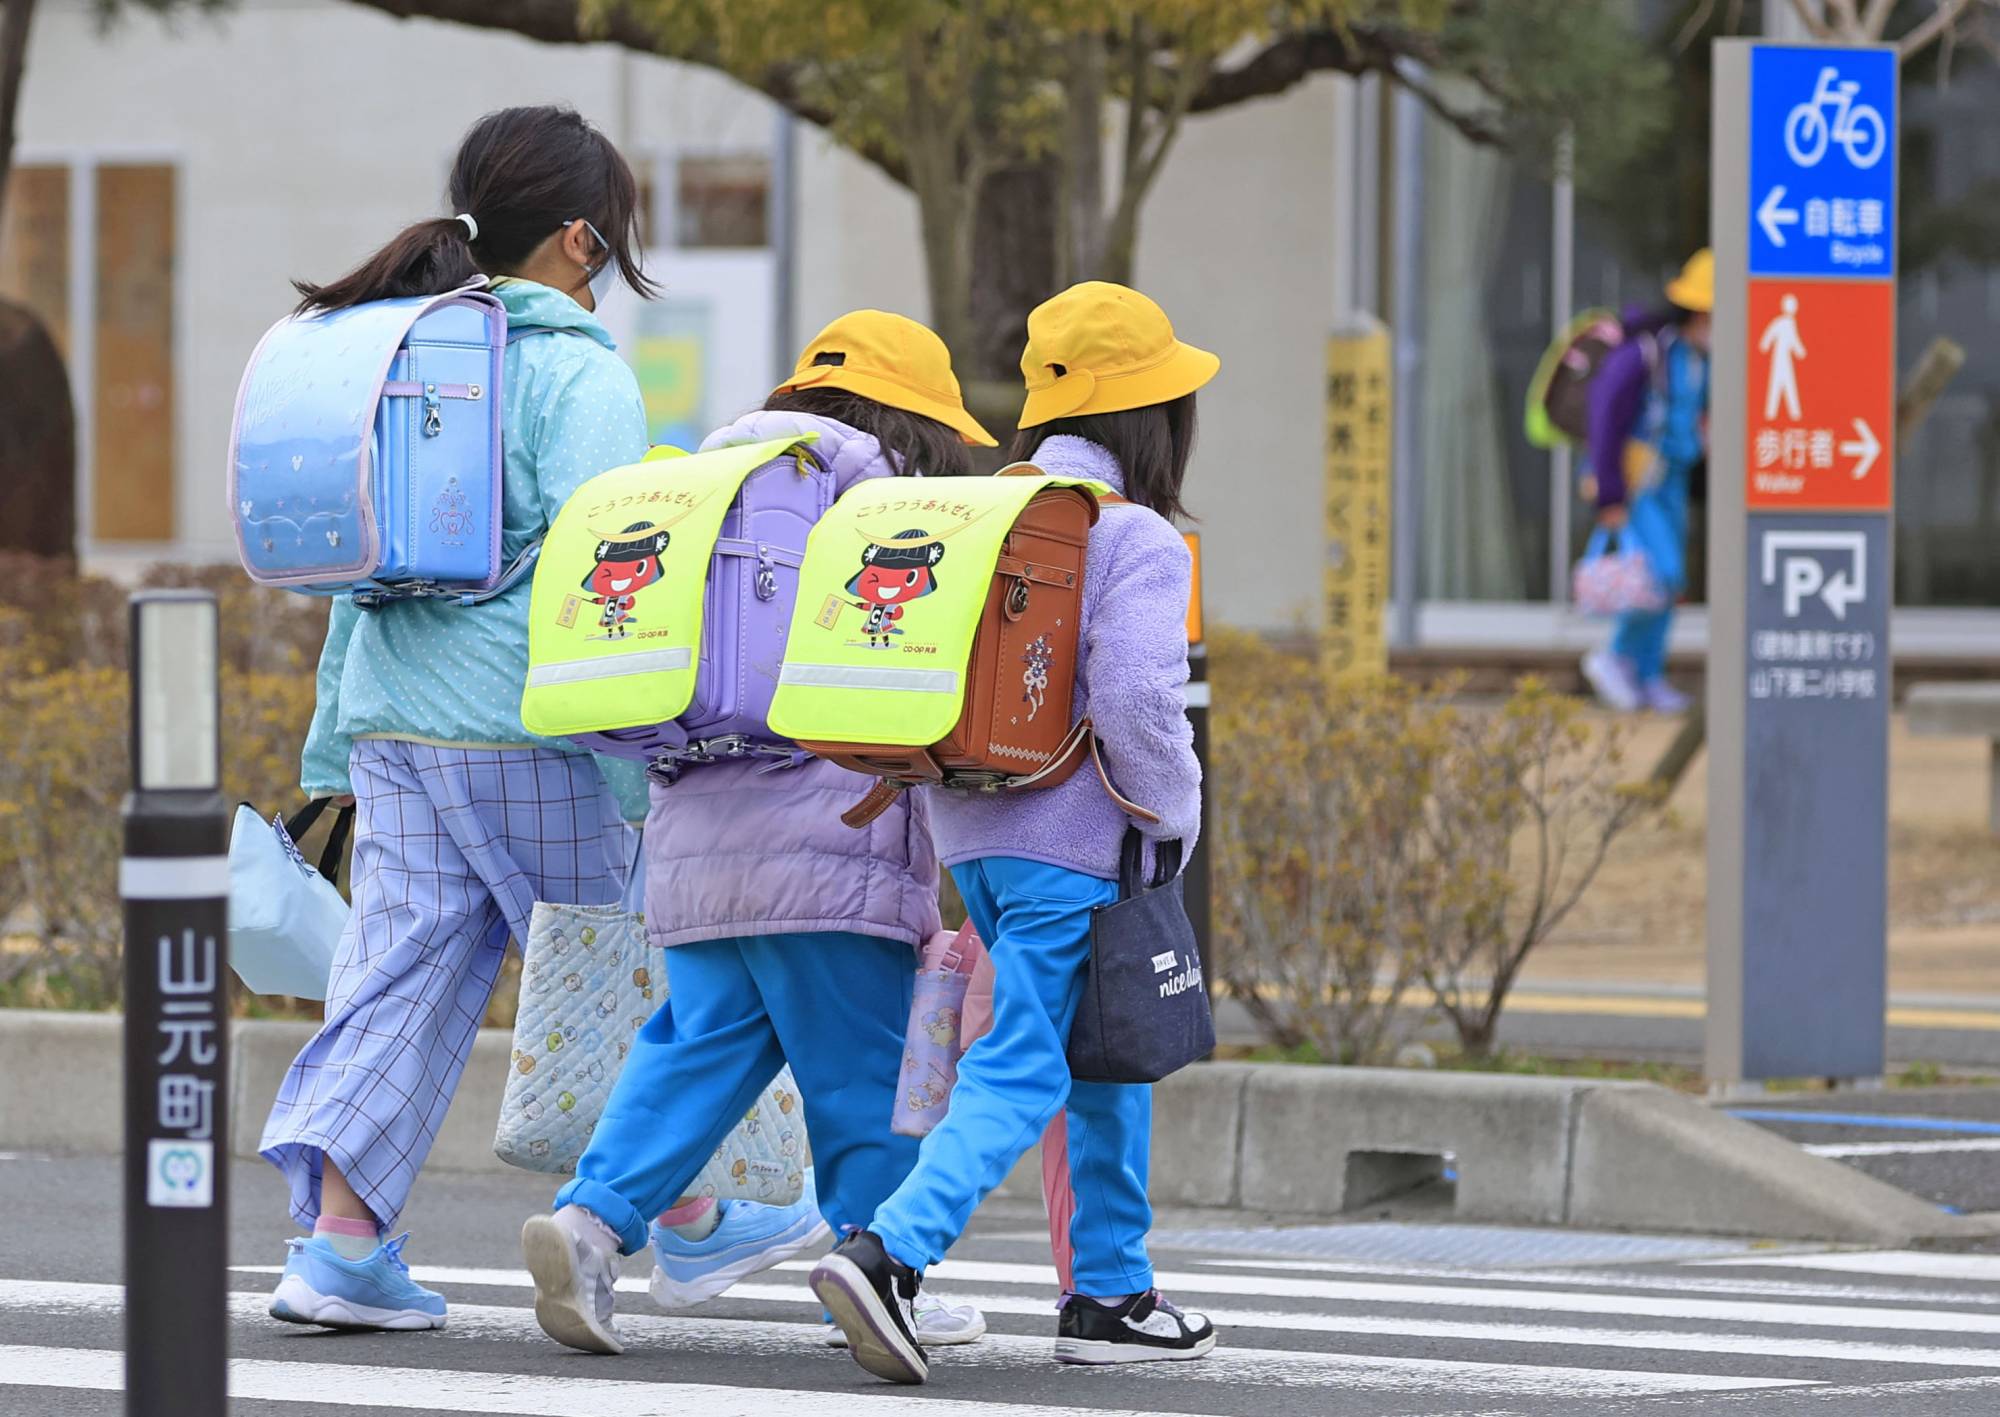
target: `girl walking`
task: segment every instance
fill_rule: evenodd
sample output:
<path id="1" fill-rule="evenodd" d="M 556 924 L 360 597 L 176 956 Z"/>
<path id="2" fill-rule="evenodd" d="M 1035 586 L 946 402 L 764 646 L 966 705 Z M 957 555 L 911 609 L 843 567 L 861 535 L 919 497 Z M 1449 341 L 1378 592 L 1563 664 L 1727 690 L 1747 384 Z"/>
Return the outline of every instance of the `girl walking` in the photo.
<path id="1" fill-rule="evenodd" d="M 655 785 L 644 838 L 648 926 L 653 944 L 669 948 L 669 998 L 637 1036 L 597 1128 L 552 1216 L 533 1216 L 523 1228 L 523 1252 L 537 1284 L 537 1317 L 551 1338 L 585 1351 L 620 1353 L 612 1302 L 619 1257 L 653 1244 L 655 1296 L 671 1308 L 701 1302 L 835 1230 L 862 1226 L 917 1163 L 918 1140 L 890 1132 L 914 980 L 915 948 L 939 929 L 937 861 L 922 799 L 911 793 L 860 832 L 838 820 L 871 780 L 831 763 L 810 758 L 788 765 L 764 758 L 691 766 L 673 786 Z M 964 409 L 945 345 L 931 330 L 900 316 L 863 310 L 839 318 L 816 337 L 765 406 L 708 437 L 704 449 L 815 433 L 806 453 L 832 472 L 837 493 L 869 478 L 967 473 L 967 445 L 995 442 Z M 802 1093 L 817 1186 L 791 1210 L 686 1197 L 683 1192 L 745 1109 L 787 1061 Z M 911 1320 L 927 1343 L 969 1342 L 985 1331 L 979 1312 L 912 1295 Z"/>
<path id="2" fill-rule="evenodd" d="M 324 1024 L 290 1067 L 264 1131 L 260 1150 L 288 1180 L 293 1215 L 314 1233 L 294 1241 L 270 1310 L 277 1319 L 342 1327 L 424 1329 L 445 1324 L 444 1298 L 413 1283 L 400 1255 L 407 1235 L 385 1241 L 437 1134 L 487 1005 L 509 936 L 525 941 L 533 902 L 614 903 L 623 893 L 629 832 L 598 765 L 588 756 L 528 734 L 517 711 L 527 667 L 528 582 L 478 606 L 404 599 L 367 611 L 337 600 L 318 671 L 318 703 L 304 754 L 302 784 L 309 796 L 352 796 L 357 808 L 350 921 L 330 976 Z M 327 285 L 301 284 L 301 311 L 333 311 L 378 299 L 444 292 L 485 276 L 508 313 L 503 414 L 503 563 L 543 535 L 563 502 L 591 475 L 644 456 L 648 436 L 637 383 L 592 312 L 614 278 L 649 299 L 654 293 L 635 256 L 637 182 L 613 145 L 572 110 L 528 106 L 487 115 L 464 138 L 448 181 L 452 216 L 414 224 L 353 272 Z"/>
<path id="3" fill-rule="evenodd" d="M 923 1383 L 929 1371 L 911 1311 L 925 1269 L 941 1260 L 977 1206 L 1064 1107 L 1075 1210 L 1070 1225 L 1074 1288 L 1060 1310 L 1056 1356 L 1064 1362 L 1099 1363 L 1201 1358 L 1216 1340 L 1207 1318 L 1180 1312 L 1156 1293 L 1147 1250 L 1151 1088 L 1070 1081 L 1065 1052 L 1089 957 L 1090 912 L 1117 899 L 1121 839 L 1131 825 L 1090 772 L 1053 788 L 1013 796 L 927 791 L 934 837 L 989 951 L 995 971 L 993 1028 L 964 1055 L 948 1114 L 926 1141 L 919 1162 L 894 1193 L 813 1271 L 812 1283 L 864 1369 L 894 1382 Z M 1022 364 L 1028 395 L 1013 453 L 1050 473 L 1100 480 L 1131 502 L 1106 506 L 1089 542 L 1073 713 L 1093 719 L 1108 769 L 1122 791 L 1160 815 L 1158 824 L 1136 823 L 1149 838 L 1192 845 L 1199 829 L 1200 775 L 1184 707 L 1191 555 L 1172 525 L 1195 436 L 1195 393 L 1220 367 L 1216 356 L 1177 341 L 1164 311 L 1141 293 L 1095 281 L 1059 294 L 1031 313 Z"/>

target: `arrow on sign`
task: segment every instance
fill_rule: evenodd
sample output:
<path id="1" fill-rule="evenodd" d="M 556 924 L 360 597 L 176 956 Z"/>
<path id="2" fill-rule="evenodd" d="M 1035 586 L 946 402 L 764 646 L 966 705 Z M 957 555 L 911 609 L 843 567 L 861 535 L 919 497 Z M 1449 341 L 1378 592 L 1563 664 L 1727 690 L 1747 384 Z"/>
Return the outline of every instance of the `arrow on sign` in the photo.
<path id="1" fill-rule="evenodd" d="M 1853 423 L 1857 438 L 1839 444 L 1840 454 L 1857 458 L 1852 471 L 1853 479 L 1858 480 L 1864 478 L 1875 462 L 1882 448 L 1865 419 L 1854 418 Z"/>
<path id="2" fill-rule="evenodd" d="M 1773 187 L 1757 210 L 1756 218 L 1770 241 L 1776 248 L 1785 246 L 1784 226 L 1799 223 L 1800 215 L 1797 210 L 1781 206 L 1787 189 L 1782 183 Z"/>

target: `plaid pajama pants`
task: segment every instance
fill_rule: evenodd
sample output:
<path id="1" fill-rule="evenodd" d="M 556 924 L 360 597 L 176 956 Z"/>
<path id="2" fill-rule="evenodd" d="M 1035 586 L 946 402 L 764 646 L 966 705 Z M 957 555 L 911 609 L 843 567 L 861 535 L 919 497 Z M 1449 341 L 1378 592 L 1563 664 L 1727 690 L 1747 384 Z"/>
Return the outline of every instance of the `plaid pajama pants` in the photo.
<path id="1" fill-rule="evenodd" d="M 296 1220 L 310 1227 L 319 1215 L 322 1159 L 328 1156 L 385 1227 L 395 1223 L 436 1136 L 481 1024 L 509 938 L 526 940 L 534 901 L 599 904 L 620 900 L 630 857 L 630 832 L 592 759 L 545 749 L 491 750 L 442 748 L 397 740 L 360 740 L 353 747 L 350 770 L 358 807 L 351 882 L 353 911 L 330 977 L 324 1024 L 289 1067 L 262 1136 L 259 1151 L 287 1177 Z"/>

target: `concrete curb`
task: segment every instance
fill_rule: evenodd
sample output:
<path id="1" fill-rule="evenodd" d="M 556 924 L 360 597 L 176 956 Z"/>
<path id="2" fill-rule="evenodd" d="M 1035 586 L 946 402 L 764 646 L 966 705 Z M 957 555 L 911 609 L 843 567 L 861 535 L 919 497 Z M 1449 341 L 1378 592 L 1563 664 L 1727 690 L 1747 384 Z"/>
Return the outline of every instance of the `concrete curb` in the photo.
<path id="1" fill-rule="evenodd" d="M 1193 1067 L 1155 1087 L 1151 1192 L 1155 1203 L 1327 1218 L 1354 1213 L 1450 1167 L 1455 1171 L 1455 1218 L 1471 1221 L 1722 1234 L 1891 1246 L 1996 1233 L 1990 1218 L 1954 1216 L 1840 1163 L 1812 1156 L 1782 1138 L 1655 1085 L 1489 1074 L 1224 1063 Z M 114 1016 L 0 1009 L 0 1149 L 108 1154 L 122 1147 L 121 1018 Z M 490 1149 L 512 1045 L 507 1032 L 482 1031 L 428 1165 L 436 1170 L 505 1171 Z M 235 1024 L 230 1148 L 238 1156 L 255 1156 L 260 1131 L 287 1066 L 314 1030 L 310 1023 L 260 1022 Z M 1039 1161 L 1032 1150 L 1001 1187 L 1006 1195 L 1039 1196 Z"/>

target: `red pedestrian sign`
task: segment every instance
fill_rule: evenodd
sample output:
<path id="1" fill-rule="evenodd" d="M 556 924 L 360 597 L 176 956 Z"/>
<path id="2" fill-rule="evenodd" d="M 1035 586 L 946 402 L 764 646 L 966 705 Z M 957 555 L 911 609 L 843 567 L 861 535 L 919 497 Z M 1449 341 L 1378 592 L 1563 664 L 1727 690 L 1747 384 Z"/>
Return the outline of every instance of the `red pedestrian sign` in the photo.
<path id="1" fill-rule="evenodd" d="M 1893 507 L 1894 285 L 1886 281 L 1821 281 L 1792 278 L 1755 278 L 1748 280 L 1747 505 L 1754 509 L 1886 511 Z"/>

